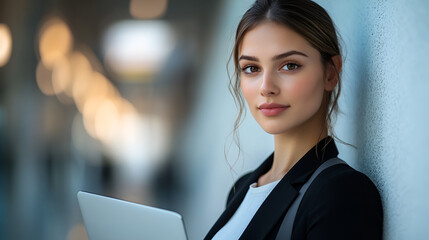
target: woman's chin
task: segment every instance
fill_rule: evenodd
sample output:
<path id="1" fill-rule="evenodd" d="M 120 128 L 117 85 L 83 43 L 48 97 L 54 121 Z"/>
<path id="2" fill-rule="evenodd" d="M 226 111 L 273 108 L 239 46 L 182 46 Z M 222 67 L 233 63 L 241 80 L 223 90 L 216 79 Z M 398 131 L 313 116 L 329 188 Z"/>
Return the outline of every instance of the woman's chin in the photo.
<path id="1" fill-rule="evenodd" d="M 272 135 L 282 134 L 283 133 L 288 132 L 286 131 L 288 130 L 283 128 L 270 126 L 271 127 L 262 127 L 264 131 Z"/>
<path id="2" fill-rule="evenodd" d="M 297 131 L 305 131 L 305 126 L 303 129 L 303 125 L 300 124 L 295 122 L 291 122 L 287 123 L 286 121 L 283 121 L 279 122 L 270 122 L 270 124 L 267 123 L 269 122 L 265 122 L 265 124 L 260 124 L 260 125 L 264 131 L 272 135 L 276 135 L 289 133 L 292 134 Z"/>

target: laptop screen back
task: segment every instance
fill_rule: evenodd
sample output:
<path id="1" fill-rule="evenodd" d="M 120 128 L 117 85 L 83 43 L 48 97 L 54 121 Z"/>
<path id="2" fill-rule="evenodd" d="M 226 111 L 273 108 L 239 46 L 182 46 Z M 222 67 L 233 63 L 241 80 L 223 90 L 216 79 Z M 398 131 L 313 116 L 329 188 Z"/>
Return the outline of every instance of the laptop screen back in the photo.
<path id="1" fill-rule="evenodd" d="M 112 240 L 125 239 L 129 240 L 154 239 L 169 239 L 186 240 L 186 234 L 182 218 L 180 214 L 170 211 L 129 202 L 102 196 L 80 191 L 77 195 L 80 207 L 89 239 L 90 240 Z"/>

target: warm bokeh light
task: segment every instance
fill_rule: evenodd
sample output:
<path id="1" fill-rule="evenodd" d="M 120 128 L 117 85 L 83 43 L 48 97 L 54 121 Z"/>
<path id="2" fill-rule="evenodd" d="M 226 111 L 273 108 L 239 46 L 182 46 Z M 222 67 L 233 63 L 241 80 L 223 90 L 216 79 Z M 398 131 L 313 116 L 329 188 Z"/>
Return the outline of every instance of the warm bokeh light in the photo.
<path id="1" fill-rule="evenodd" d="M 117 98 L 116 106 L 118 106 L 118 111 L 119 111 L 121 115 L 137 115 L 138 113 L 136 109 L 128 100 L 121 98 Z"/>
<path id="2" fill-rule="evenodd" d="M 72 73 L 71 70 L 70 62 L 68 58 L 61 58 L 54 63 L 52 70 L 52 82 L 54 91 L 57 95 L 58 94 L 68 91 L 66 90 L 72 85 L 71 80 Z"/>
<path id="3" fill-rule="evenodd" d="M 115 104 L 110 99 L 105 99 L 100 105 L 96 111 L 95 117 L 94 122 L 95 120 L 95 132 L 98 138 L 103 142 L 109 143 L 114 139 L 115 135 L 118 131 L 118 110 Z"/>
<path id="4" fill-rule="evenodd" d="M 36 69 L 36 78 L 37 84 L 41 91 L 46 95 L 53 95 L 55 94 L 52 82 L 52 71 L 48 69 L 44 66 L 42 62 L 39 62 Z"/>
<path id="5" fill-rule="evenodd" d="M 116 98 L 121 96 L 116 88 L 104 75 L 97 72 L 95 72 L 95 80 L 97 83 L 98 87 L 91 92 L 91 94 L 96 95 L 104 96 L 110 99 Z"/>
<path id="6" fill-rule="evenodd" d="M 70 96 L 74 97 L 73 93 L 73 89 L 75 88 L 79 89 L 79 84 L 82 84 L 82 80 L 84 83 L 89 77 L 92 73 L 92 70 L 91 65 L 89 61 L 81 52 L 75 51 L 69 57 L 71 73 L 70 80 L 71 83 L 65 91 L 65 93 L 69 96 Z"/>
<path id="7" fill-rule="evenodd" d="M 83 108 L 85 103 L 88 90 L 91 86 L 92 82 L 92 77 L 94 72 L 92 70 L 88 72 L 86 71 L 79 72 L 77 76 L 75 76 L 73 84 L 72 94 L 75 102 L 76 106 L 80 112 L 83 112 Z"/>
<path id="8" fill-rule="evenodd" d="M 88 82 L 89 83 L 80 95 L 76 102 L 78 109 L 80 108 L 84 118 L 85 128 L 91 136 L 97 139 L 108 141 L 109 138 L 114 135 L 110 127 L 113 123 L 114 126 L 118 112 L 115 102 L 116 98 L 120 97 L 113 85 L 100 73 L 94 71 Z M 106 121 L 104 124 L 102 120 Z M 107 131 L 104 133 L 101 131 Z"/>
<path id="9" fill-rule="evenodd" d="M 168 23 L 159 20 L 151 21 L 137 21 L 123 21 L 110 27 L 105 36 L 103 45 L 104 51 L 104 62 L 109 68 L 123 80 L 146 80 L 158 72 L 171 53 L 175 46 L 175 37 L 172 28 Z"/>
<path id="10" fill-rule="evenodd" d="M 72 105 L 74 103 L 72 98 L 67 95 L 63 92 L 62 93 L 56 94 L 57 99 L 63 104 L 66 105 Z"/>
<path id="11" fill-rule="evenodd" d="M 100 107 L 105 99 L 102 97 L 92 97 L 85 102 L 83 109 L 84 124 L 85 128 L 91 137 L 98 139 L 96 131 L 95 121 L 98 108 Z"/>
<path id="12" fill-rule="evenodd" d="M 37 66 L 36 75 L 38 86 L 45 95 L 56 95 L 59 101 L 64 104 L 75 103 L 78 110 L 83 114 L 73 121 L 73 146 L 87 153 L 86 147 L 81 144 L 82 140 L 88 143 L 92 140 L 85 140 L 85 136 L 104 146 L 105 151 L 114 159 L 121 162 L 149 164 L 154 155 L 149 153 L 157 152 L 157 146 L 150 135 L 153 121 L 143 122 L 135 107 L 127 100 L 122 97 L 114 85 L 101 73 L 105 71 L 94 53 L 84 45 L 72 50 L 72 35 L 67 25 L 61 19 L 55 18 L 46 22 L 41 30 L 39 43 L 41 60 Z M 170 27 L 164 22 L 157 21 L 151 22 L 139 23 L 138 28 L 145 30 L 141 33 L 132 33 L 136 28 L 129 28 L 124 32 L 125 36 L 109 38 L 122 46 L 117 45 L 112 58 L 120 61 L 119 65 L 126 68 L 128 63 L 128 73 L 135 71 L 153 72 L 160 66 L 173 48 L 174 42 Z M 140 145 L 143 140 L 147 144 L 143 149 Z M 145 160 L 141 163 L 144 156 L 149 158 Z M 96 161 L 98 157 L 90 157 Z M 119 32 L 112 32 L 113 36 Z M 85 130 L 88 135 L 82 134 Z"/>
<path id="13" fill-rule="evenodd" d="M 90 64 L 92 69 L 95 71 L 102 73 L 105 70 L 104 67 L 96 55 L 91 49 L 89 46 L 85 45 L 79 45 L 76 50 L 83 54 L 86 57 Z"/>
<path id="14" fill-rule="evenodd" d="M 12 37 L 11 32 L 9 28 L 6 24 L 0 24 L 0 67 L 6 65 L 10 58 L 12 50 Z"/>
<path id="15" fill-rule="evenodd" d="M 67 25 L 64 21 L 58 18 L 53 18 L 44 23 L 41 29 L 39 43 L 39 50 L 41 59 L 44 65 L 48 68 L 52 68 L 56 61 L 60 60 L 68 55 L 72 48 L 72 44 L 73 40 L 71 31 Z"/>
<path id="16" fill-rule="evenodd" d="M 147 19 L 156 18 L 160 17 L 164 15 L 167 9 L 168 1 L 166 0 L 131 0 L 130 3 L 130 13 L 132 17 L 136 18 Z"/>
<path id="17" fill-rule="evenodd" d="M 73 95 L 77 108 L 82 112 L 85 104 L 90 98 L 109 97 L 113 97 L 117 95 L 117 91 L 110 82 L 110 81 L 105 78 L 101 73 L 96 72 L 92 72 L 88 75 L 82 75 L 78 82 L 75 83 L 73 87 Z"/>

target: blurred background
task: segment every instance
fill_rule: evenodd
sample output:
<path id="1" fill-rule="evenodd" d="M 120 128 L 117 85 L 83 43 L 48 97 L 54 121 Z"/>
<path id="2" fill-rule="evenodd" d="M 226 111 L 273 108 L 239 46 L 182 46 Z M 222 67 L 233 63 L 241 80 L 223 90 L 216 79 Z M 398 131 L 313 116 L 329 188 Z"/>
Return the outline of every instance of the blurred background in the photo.
<path id="1" fill-rule="evenodd" d="M 227 62 L 232 48 L 235 28 L 241 16 L 253 0 L 90 0 L 13 0 L 0 0 L 0 239 L 87 239 L 76 197 L 77 191 L 82 190 L 176 211 L 183 215 L 190 239 L 202 239 L 224 209 L 229 189 L 237 177 L 259 165 L 273 151 L 273 138 L 264 132 L 248 113 L 240 129 L 241 152 L 233 143 L 231 133 L 237 111 L 228 90 Z M 355 149 L 337 142 L 341 157 L 358 170 L 366 173 L 375 183 L 381 192 L 385 211 L 385 239 L 422 239 L 429 234 L 427 223 L 429 192 L 429 163 L 425 150 L 429 141 L 429 112 L 427 95 L 429 84 L 426 68 L 429 54 L 429 20 L 426 13 L 429 3 L 423 0 L 353 1 L 319 0 L 320 4 L 330 13 L 342 36 L 345 58 L 340 106 L 343 113 L 338 116 L 335 132 L 341 139 L 359 147 Z"/>

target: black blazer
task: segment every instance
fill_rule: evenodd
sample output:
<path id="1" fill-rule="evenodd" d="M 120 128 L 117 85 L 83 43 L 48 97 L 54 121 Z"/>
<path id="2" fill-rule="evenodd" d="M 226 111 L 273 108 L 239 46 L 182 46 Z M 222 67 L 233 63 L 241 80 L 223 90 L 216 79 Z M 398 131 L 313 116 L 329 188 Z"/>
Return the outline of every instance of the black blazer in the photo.
<path id="1" fill-rule="evenodd" d="M 313 182 L 306 192 L 298 209 L 292 233 L 292 240 L 311 239 L 327 239 L 331 240 L 340 239 L 363 239 L 367 240 L 376 239 L 382 239 L 383 217 L 383 210 L 379 192 L 371 180 L 362 173 L 345 164 L 340 164 L 331 167 L 322 172 Z M 338 155 L 338 150 L 332 138 L 328 136 L 317 144 L 317 152 L 315 146 L 305 154 L 279 182 L 258 210 L 239 239 L 275 239 L 286 212 L 297 196 L 301 187 L 317 168 L 325 161 Z M 273 153 L 256 170 L 243 176 L 237 180 L 229 194 L 225 210 L 207 234 L 205 239 L 210 239 L 225 225 L 235 212 L 244 198 L 251 183 L 257 182 L 258 178 L 271 168 L 273 159 Z M 323 153 L 322 149 L 327 140 L 331 140 Z"/>

